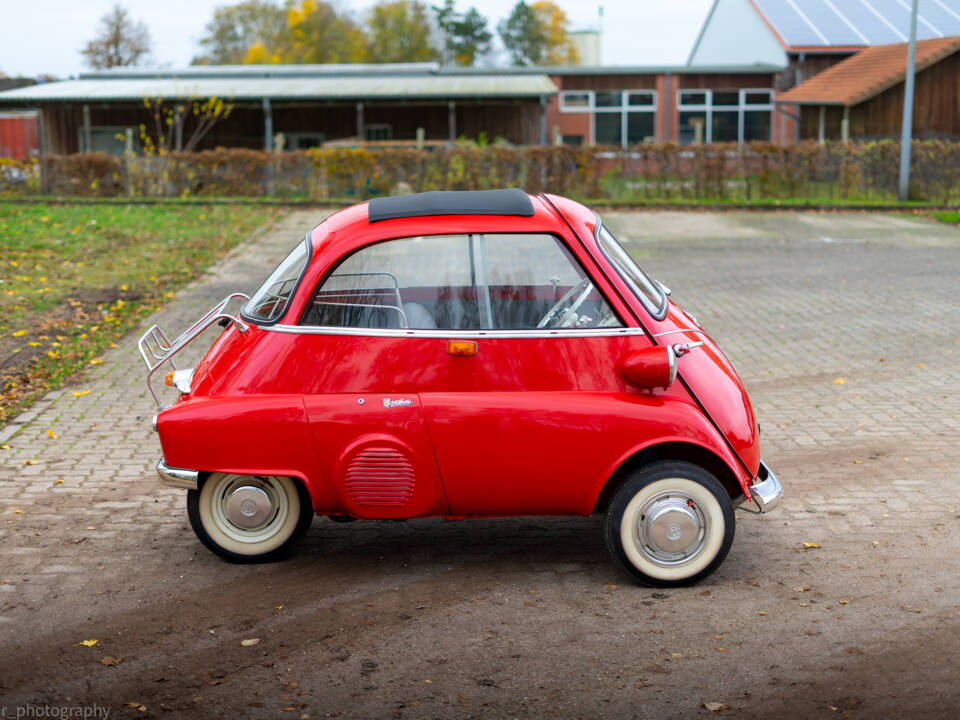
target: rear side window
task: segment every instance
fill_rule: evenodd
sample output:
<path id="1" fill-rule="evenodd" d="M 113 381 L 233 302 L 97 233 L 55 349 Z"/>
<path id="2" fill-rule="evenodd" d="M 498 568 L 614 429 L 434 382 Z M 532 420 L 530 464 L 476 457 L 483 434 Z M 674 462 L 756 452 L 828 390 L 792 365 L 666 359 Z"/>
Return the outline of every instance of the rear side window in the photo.
<path id="1" fill-rule="evenodd" d="M 304 241 L 297 245 L 269 276 L 242 309 L 242 315 L 255 322 L 272 323 L 281 318 L 297 285 L 309 258 L 309 235 Z"/>

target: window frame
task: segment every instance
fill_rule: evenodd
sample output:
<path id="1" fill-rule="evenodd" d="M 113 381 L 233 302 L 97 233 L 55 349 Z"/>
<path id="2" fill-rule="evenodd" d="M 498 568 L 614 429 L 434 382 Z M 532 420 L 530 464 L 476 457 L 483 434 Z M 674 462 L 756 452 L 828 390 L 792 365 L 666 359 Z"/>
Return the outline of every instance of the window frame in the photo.
<path id="1" fill-rule="evenodd" d="M 302 282 L 311 264 L 312 258 L 312 249 L 311 232 L 308 232 L 302 241 L 293 247 L 256 288 L 248 301 L 241 307 L 239 313 L 241 318 L 254 325 L 265 328 L 277 325 L 289 311 L 291 303 L 298 293 Z M 247 314 L 247 307 L 260 289 L 286 260 L 289 256 L 300 244 L 305 244 L 306 254 L 305 260 L 297 279 L 288 296 L 281 312 L 272 320 L 266 320 L 261 317 Z"/>
<path id="2" fill-rule="evenodd" d="M 595 213 L 594 241 L 603 256 L 652 318 L 660 322 L 666 317 L 669 306 L 667 294 L 659 282 L 648 275 L 635 261 L 619 240 L 608 229 L 607 233 L 620 247 L 660 296 L 661 302 L 659 307 L 654 307 L 650 300 L 642 290 L 636 286 L 633 280 L 626 276 L 621 269 L 621 265 L 609 255 L 600 238 L 600 234 L 605 228 L 599 215 Z"/>
<path id="3" fill-rule="evenodd" d="M 745 126 L 745 112 L 752 111 L 767 111 L 771 113 L 771 140 L 772 138 L 772 115 L 774 108 L 773 90 L 766 88 L 737 88 L 738 100 L 736 105 L 727 104 L 721 105 L 715 105 L 713 101 L 714 93 L 733 93 L 734 89 L 713 89 L 685 88 L 679 90 L 677 96 L 677 110 L 678 120 L 680 114 L 684 112 L 705 112 L 705 129 L 703 143 L 713 143 L 713 111 L 726 112 L 737 111 L 737 144 L 741 145 L 745 142 L 744 138 Z M 686 93 L 693 94 L 705 94 L 705 103 L 684 103 L 684 97 Z M 746 98 L 747 94 L 765 94 L 769 101 L 765 103 L 747 103 Z"/>
<path id="4" fill-rule="evenodd" d="M 375 328 L 304 324 L 304 320 L 317 295 L 326 283 L 346 261 L 358 253 L 376 246 L 391 242 L 423 237 L 450 236 L 449 232 L 424 233 L 386 238 L 356 248 L 339 259 L 320 279 L 311 293 L 294 325 L 276 325 L 263 328 L 289 333 L 346 335 L 363 337 L 476 338 L 480 337 L 493 338 L 596 337 L 645 334 L 643 327 L 631 327 L 596 282 L 596 275 L 590 272 L 563 237 L 554 232 L 544 231 L 498 233 L 479 232 L 453 233 L 466 238 L 491 235 L 538 235 L 552 238 L 564 253 L 593 285 L 594 289 L 609 308 L 620 325 L 589 328 L 542 328 L 508 329 L 482 328 L 473 329 Z M 476 275 L 475 286 L 480 290 L 479 277 L 487 277 L 486 267 L 475 270 Z M 486 264 L 485 253 L 481 252 L 478 257 Z M 489 287 L 486 285 L 486 296 L 489 302 Z"/>
<path id="5" fill-rule="evenodd" d="M 649 113 L 653 115 L 655 132 L 659 105 L 659 98 L 656 90 L 647 88 L 626 88 L 613 90 L 565 90 L 560 92 L 559 107 L 561 113 L 570 114 L 589 114 L 590 118 L 588 135 L 591 145 L 597 145 L 596 132 L 596 114 L 620 113 L 620 147 L 628 148 L 628 118 L 630 113 Z M 598 106 L 596 102 L 597 93 L 620 93 L 620 105 Z M 586 105 L 567 106 L 566 101 L 567 96 L 581 96 L 586 94 L 588 101 Z M 652 103 L 645 105 L 629 104 L 630 95 L 643 95 L 652 99 Z"/>

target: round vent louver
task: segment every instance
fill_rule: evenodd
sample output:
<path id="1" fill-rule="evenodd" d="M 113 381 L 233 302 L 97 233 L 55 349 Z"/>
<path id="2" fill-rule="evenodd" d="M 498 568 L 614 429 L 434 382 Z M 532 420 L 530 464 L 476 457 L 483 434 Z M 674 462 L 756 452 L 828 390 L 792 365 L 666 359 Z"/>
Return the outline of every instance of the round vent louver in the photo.
<path id="1" fill-rule="evenodd" d="M 361 452 L 351 461 L 346 474 L 346 488 L 353 501 L 362 506 L 400 506 L 406 503 L 412 496 L 415 484 L 415 474 L 413 466 L 405 456 L 396 449 L 387 447 L 368 447 Z"/>

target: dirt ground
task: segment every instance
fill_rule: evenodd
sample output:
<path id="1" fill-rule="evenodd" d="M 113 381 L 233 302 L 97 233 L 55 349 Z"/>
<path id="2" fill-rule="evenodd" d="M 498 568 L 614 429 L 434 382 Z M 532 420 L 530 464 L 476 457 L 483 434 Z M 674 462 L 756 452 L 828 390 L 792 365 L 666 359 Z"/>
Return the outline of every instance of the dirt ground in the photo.
<path id="1" fill-rule="evenodd" d="M 908 218 L 867 215 L 644 213 L 609 215 L 607 222 L 724 347 L 744 378 L 763 428 L 763 455 L 785 484 L 785 504 L 774 514 L 758 518 L 738 511 L 734 547 L 720 571 L 696 587 L 661 591 L 633 586 L 613 565 L 602 546 L 601 517 L 338 523 L 318 518 L 294 557 L 279 564 L 240 567 L 222 562 L 198 544 L 187 523 L 183 491 L 159 488 L 152 470 L 160 449 L 148 421 L 153 411 L 131 339 L 77 386 L 56 392 L 0 433 L 0 571 L 0 717 L 85 717 L 596 718 L 956 718 L 960 713 L 960 242 L 958 229 Z M 320 214 L 293 214 L 229 257 L 210 277 L 183 292 L 161 318 L 173 328 L 231 288 L 248 290 Z"/>

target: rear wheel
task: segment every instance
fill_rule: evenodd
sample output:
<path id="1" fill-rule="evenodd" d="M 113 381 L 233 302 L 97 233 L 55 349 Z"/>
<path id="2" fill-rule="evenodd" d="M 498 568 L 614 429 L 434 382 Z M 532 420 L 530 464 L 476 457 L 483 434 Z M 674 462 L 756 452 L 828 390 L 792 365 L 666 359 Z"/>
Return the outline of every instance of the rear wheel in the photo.
<path id="1" fill-rule="evenodd" d="M 606 543 L 613 558 L 631 577 L 642 584 L 662 587 L 691 585 L 706 577 L 719 567 L 732 545 L 735 523 L 732 502 L 724 487 L 711 473 L 692 463 L 677 461 L 662 461 L 649 464 L 631 474 L 615 493 L 609 505 L 604 527 Z"/>
<path id="2" fill-rule="evenodd" d="M 215 473 L 206 478 L 199 490 L 188 491 L 187 502 L 189 520 L 196 535 L 207 548 L 229 561 L 243 563 L 272 561 L 286 554 L 308 529 L 313 516 L 309 495 L 301 484 L 292 478 L 277 476 L 257 476 Z"/>

